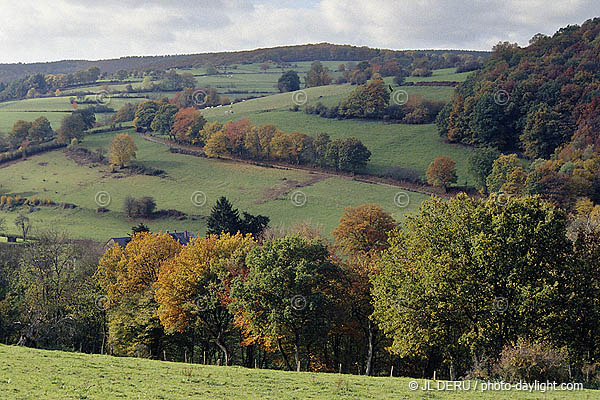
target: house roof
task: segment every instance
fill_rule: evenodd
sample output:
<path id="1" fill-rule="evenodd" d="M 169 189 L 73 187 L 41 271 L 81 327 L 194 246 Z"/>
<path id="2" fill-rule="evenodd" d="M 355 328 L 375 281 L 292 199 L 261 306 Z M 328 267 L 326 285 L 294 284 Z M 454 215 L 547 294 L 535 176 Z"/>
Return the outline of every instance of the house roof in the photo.
<path id="1" fill-rule="evenodd" d="M 175 231 L 173 232 L 167 231 L 166 233 L 170 235 L 174 239 L 178 241 L 182 245 L 186 245 L 190 243 L 192 239 L 196 238 L 197 236 L 195 233 L 187 231 L 179 232 Z M 107 247 L 111 247 L 117 244 L 121 247 L 125 248 L 131 239 L 130 235 L 125 237 L 114 237 L 109 239 L 106 244 Z"/>

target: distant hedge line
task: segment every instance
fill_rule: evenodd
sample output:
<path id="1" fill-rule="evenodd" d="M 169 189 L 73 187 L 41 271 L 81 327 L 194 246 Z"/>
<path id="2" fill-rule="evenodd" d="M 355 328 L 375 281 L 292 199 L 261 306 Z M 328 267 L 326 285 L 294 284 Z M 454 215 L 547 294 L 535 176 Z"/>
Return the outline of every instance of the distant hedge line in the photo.
<path id="1" fill-rule="evenodd" d="M 60 143 L 53 139 L 52 141 L 39 144 L 34 144 L 27 147 L 26 149 L 20 148 L 19 149 L 0 153 L 0 163 L 12 161 L 21 158 L 25 156 L 32 155 L 68 146 L 64 143 Z"/>

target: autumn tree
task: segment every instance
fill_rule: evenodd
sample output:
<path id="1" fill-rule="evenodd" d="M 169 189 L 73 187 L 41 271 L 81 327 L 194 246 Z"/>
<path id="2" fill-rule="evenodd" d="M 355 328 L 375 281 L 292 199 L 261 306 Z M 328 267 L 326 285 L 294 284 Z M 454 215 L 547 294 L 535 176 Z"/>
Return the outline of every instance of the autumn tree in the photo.
<path id="1" fill-rule="evenodd" d="M 381 252 L 389 246 L 387 239 L 390 232 L 394 230 L 397 224 L 390 214 L 384 211 L 379 205 L 372 204 L 355 207 L 348 207 L 345 211 L 333 233 L 336 240 L 336 246 L 349 256 L 342 265 L 346 272 L 348 282 L 347 289 L 347 308 L 352 311 L 349 313 L 350 325 L 356 324 L 360 326 L 365 343 L 365 374 L 370 376 L 373 372 L 373 364 L 378 342 L 379 331 L 377 327 L 370 318 L 373 312 L 370 279 L 374 277 L 378 271 L 376 264 Z"/>
<path id="2" fill-rule="evenodd" d="M 226 136 L 223 131 L 219 130 L 211 135 L 209 139 L 207 140 L 205 145 L 204 150 L 209 157 L 219 157 L 228 154 L 228 141 Z"/>
<path id="3" fill-rule="evenodd" d="M 445 191 L 450 183 L 456 183 L 457 181 L 455 162 L 447 157 L 437 157 L 429 166 L 426 174 L 428 183 L 434 186 L 444 188 Z"/>
<path id="4" fill-rule="evenodd" d="M 315 61 L 311 64 L 311 68 L 306 77 L 306 87 L 313 87 L 327 85 L 331 84 L 332 79 L 327 68 L 322 65 L 319 61 Z"/>
<path id="5" fill-rule="evenodd" d="M 247 252 L 256 245 L 251 236 L 238 234 L 232 236 L 228 234 L 219 236 L 213 235 L 193 240 L 189 245 L 185 246 L 177 256 L 162 266 L 157 283 L 156 299 L 160 305 L 158 315 L 162 324 L 167 331 L 177 331 L 182 333 L 189 329 L 196 330 L 200 337 L 206 337 L 213 341 L 223 353 L 225 365 L 232 365 L 232 352 L 228 343 L 230 336 L 234 333 L 233 318 L 227 307 L 229 302 L 229 281 L 245 271 L 245 259 Z"/>
<path id="6" fill-rule="evenodd" d="M 133 159 L 135 159 L 136 155 L 137 147 L 132 139 L 129 134 L 124 133 L 115 135 L 111 142 L 110 153 L 110 161 L 113 165 L 117 165 L 122 168 L 126 165 Z"/>
<path id="7" fill-rule="evenodd" d="M 49 121 L 46 117 L 42 116 L 36 119 L 31 125 L 29 130 L 28 137 L 32 142 L 39 143 L 45 141 L 54 136 L 54 132 Z"/>
<path id="8" fill-rule="evenodd" d="M 135 117 L 136 106 L 131 103 L 126 103 L 116 113 L 113 118 L 113 123 L 120 123 L 124 122 L 133 121 Z"/>
<path id="9" fill-rule="evenodd" d="M 337 246 L 341 248 L 346 254 L 354 254 L 367 253 L 373 251 L 379 252 L 388 247 L 387 237 L 389 232 L 393 230 L 397 225 L 394 219 L 377 204 L 371 204 L 346 208 L 337 226 L 332 233 L 336 241 Z"/>
<path id="10" fill-rule="evenodd" d="M 181 245 L 168 234 L 153 234 L 146 231 L 132 236 L 125 248 L 116 245 L 106 250 L 99 263 L 96 276 L 99 283 L 107 295 L 110 307 L 109 316 L 109 335 L 110 341 L 118 354 L 141 355 L 149 355 L 154 358 L 158 358 L 165 340 L 164 331 L 157 316 L 158 304 L 155 300 L 156 283 L 163 264 L 177 255 L 181 249 Z"/>
<path id="11" fill-rule="evenodd" d="M 205 144 L 202 132 L 207 121 L 202 115 L 201 112 L 192 107 L 178 109 L 180 110 L 175 114 L 171 135 L 173 136 L 178 140 L 188 142 L 197 145 L 203 145 Z"/>
<path id="12" fill-rule="evenodd" d="M 16 147 L 22 142 L 28 138 L 30 130 L 32 125 L 29 121 L 19 120 L 14 123 L 13 127 L 9 133 L 8 137 L 12 145 Z"/>

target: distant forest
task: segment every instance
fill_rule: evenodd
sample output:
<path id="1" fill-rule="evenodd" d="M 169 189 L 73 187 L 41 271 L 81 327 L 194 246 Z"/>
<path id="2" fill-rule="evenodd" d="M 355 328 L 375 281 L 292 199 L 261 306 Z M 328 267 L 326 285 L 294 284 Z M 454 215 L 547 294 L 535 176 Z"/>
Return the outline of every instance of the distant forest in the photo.
<path id="1" fill-rule="evenodd" d="M 114 59 L 93 61 L 85 60 L 68 60 L 52 62 L 0 64 L 0 82 L 7 82 L 35 74 L 73 73 L 96 65 L 102 72 L 110 74 L 120 70 L 134 71 L 163 70 L 174 68 L 183 68 L 200 67 L 206 64 L 223 65 L 264 62 L 269 60 L 279 63 L 319 60 L 323 61 L 334 60 L 338 61 L 387 60 L 397 60 L 401 66 L 426 67 L 430 69 L 453 67 L 461 61 L 457 58 L 449 57 L 447 55 L 470 55 L 476 58 L 487 58 L 491 53 L 483 51 L 453 50 L 412 50 L 400 51 L 324 43 L 258 49 L 245 51 L 158 56 L 125 57 Z"/>

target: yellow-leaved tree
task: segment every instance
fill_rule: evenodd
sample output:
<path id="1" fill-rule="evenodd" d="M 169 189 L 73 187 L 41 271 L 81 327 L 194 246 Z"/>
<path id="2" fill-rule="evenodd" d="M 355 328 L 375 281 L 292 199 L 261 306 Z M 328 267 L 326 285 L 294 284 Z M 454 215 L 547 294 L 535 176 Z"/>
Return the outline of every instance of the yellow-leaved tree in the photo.
<path id="1" fill-rule="evenodd" d="M 141 232 L 133 235 L 129 243 L 123 248 L 118 245 L 108 249 L 100 260 L 96 275 L 97 281 L 107 294 L 109 339 L 115 353 L 158 358 L 164 345 L 165 335 L 156 314 L 158 305 L 154 299 L 157 279 L 163 264 L 178 254 L 182 246 L 168 234 L 153 234 L 149 232 Z"/>
<path id="2" fill-rule="evenodd" d="M 115 135 L 115 136 L 111 142 L 110 153 L 110 160 L 111 164 L 116 165 L 122 168 L 126 165 L 133 159 L 135 159 L 136 155 L 137 147 L 132 138 L 128 134 L 124 133 Z"/>

